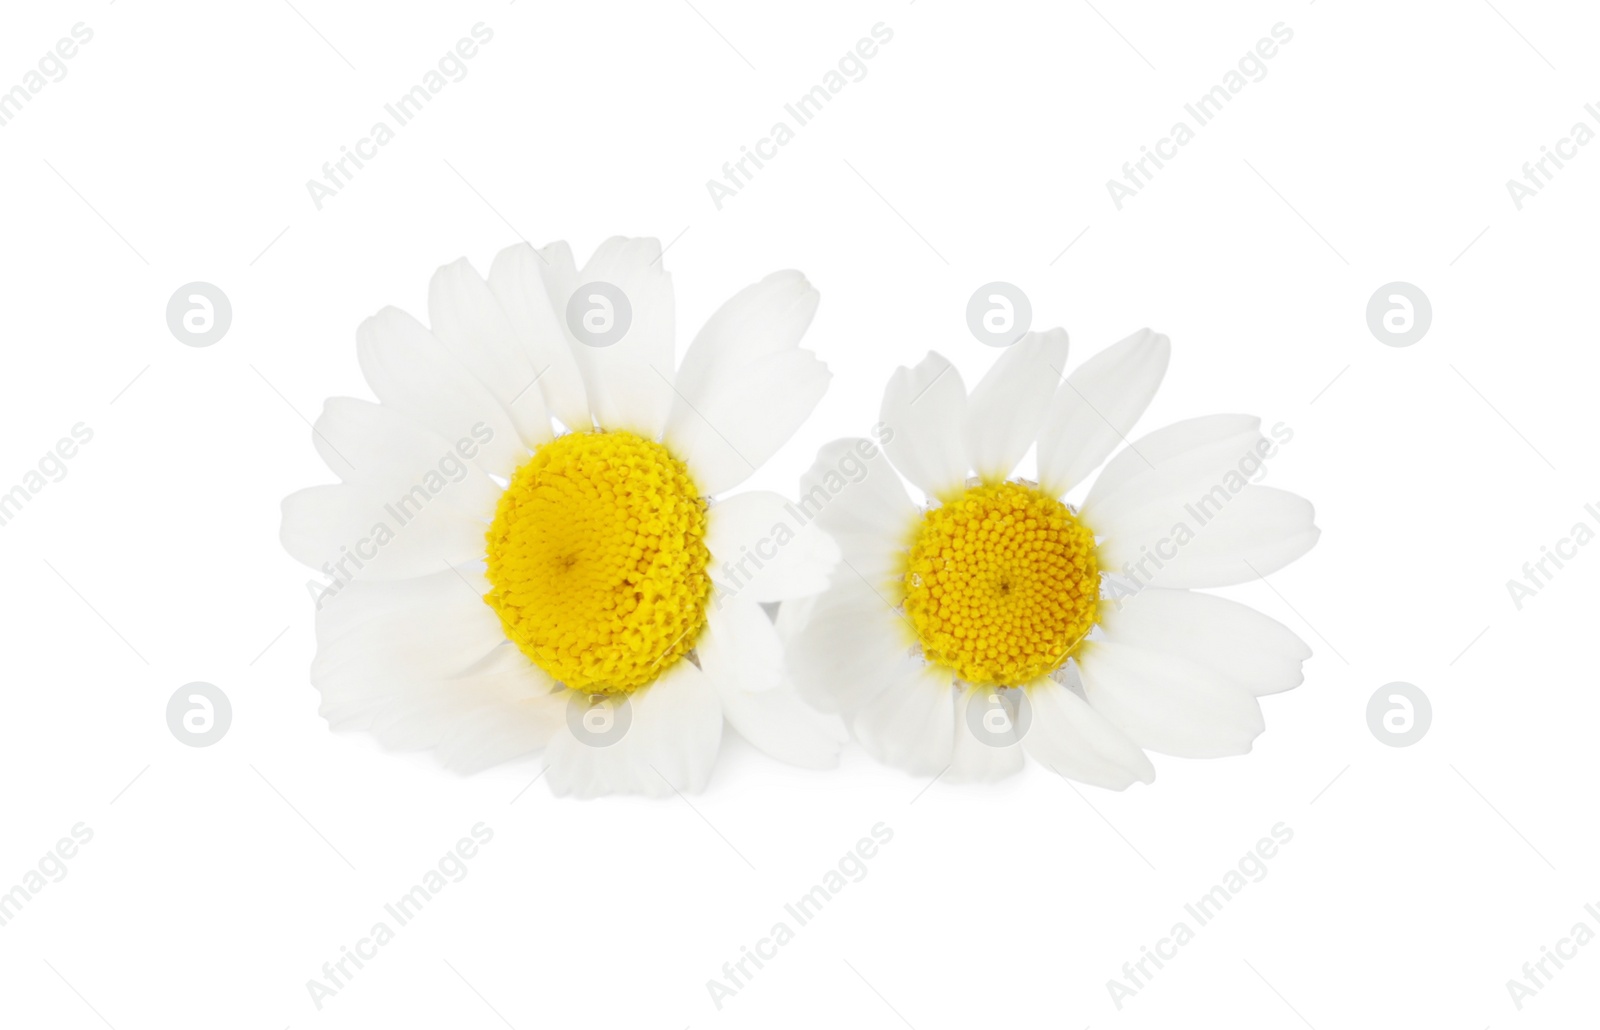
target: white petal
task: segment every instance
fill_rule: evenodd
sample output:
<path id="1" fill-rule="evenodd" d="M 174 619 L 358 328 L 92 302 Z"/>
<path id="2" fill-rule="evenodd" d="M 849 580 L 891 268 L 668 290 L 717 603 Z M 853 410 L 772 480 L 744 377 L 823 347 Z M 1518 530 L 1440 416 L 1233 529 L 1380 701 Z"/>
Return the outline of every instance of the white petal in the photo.
<path id="1" fill-rule="evenodd" d="M 507 412 L 484 385 L 459 364 L 421 324 L 396 308 L 386 308 L 361 324 L 357 334 L 358 361 L 368 383 L 381 401 L 418 420 L 453 445 L 476 446 L 475 460 L 486 472 L 507 477 L 528 454 Z"/>
<path id="2" fill-rule="evenodd" d="M 309 487 L 286 497 L 282 504 L 281 542 L 292 557 L 317 570 L 329 563 L 349 576 L 367 580 L 388 580 L 426 575 L 442 568 L 481 560 L 485 552 L 487 523 L 470 517 L 439 498 L 408 501 L 365 485 L 341 484 Z"/>
<path id="3" fill-rule="evenodd" d="M 763 609 L 754 601 L 744 597 L 725 595 L 718 591 L 707 613 L 707 625 L 696 646 L 702 669 L 719 688 L 756 692 L 771 690 L 779 685 L 783 674 L 784 649 L 775 627 Z"/>
<path id="4" fill-rule="evenodd" d="M 762 609 L 753 602 L 736 598 L 714 606 L 708 617 L 708 626 L 697 647 L 702 669 L 717 690 L 726 720 L 757 748 L 782 761 L 810 768 L 828 768 L 835 764 L 840 745 L 847 736 L 842 720 L 806 705 L 783 674 L 784 652 L 777 630 Z"/>
<path id="5" fill-rule="evenodd" d="M 1191 758 L 1209 758 L 1246 753 L 1265 725 L 1260 708 L 1253 694 L 1200 665 L 1170 655 L 1109 641 L 1091 642 L 1077 657 L 1088 703 L 1139 746 L 1162 753 Z"/>
<path id="6" fill-rule="evenodd" d="M 672 282 L 661 261 L 661 249 L 658 240 L 616 237 L 606 240 L 568 285 L 560 274 L 547 274 L 546 283 L 552 287 L 551 302 L 561 321 L 583 374 L 592 413 L 603 428 L 631 430 L 650 439 L 659 438 L 673 399 L 675 313 Z M 631 313 L 627 331 L 619 341 L 607 346 L 588 346 L 573 335 L 565 314 L 574 291 L 597 281 L 618 287 L 628 300 Z"/>
<path id="7" fill-rule="evenodd" d="M 1248 582 L 1275 572 L 1310 550 L 1319 536 L 1311 503 L 1298 496 L 1272 487 L 1247 486 L 1233 495 L 1221 487 L 1203 499 L 1176 494 L 1146 505 L 1119 521 L 1094 523 L 1102 569 L 1133 568 L 1138 585 L 1178 588 L 1204 588 Z"/>
<path id="8" fill-rule="evenodd" d="M 320 455 L 343 482 L 376 487 L 397 500 L 419 486 L 434 498 L 466 513 L 492 515 L 502 490 L 478 467 L 463 460 L 466 449 L 456 447 L 414 419 L 388 406 L 350 398 L 329 398 L 313 428 L 313 441 Z M 438 495 L 431 494 L 434 486 L 440 486 Z"/>
<path id="9" fill-rule="evenodd" d="M 799 343 L 817 308 L 818 294 L 799 272 L 777 272 L 737 294 L 717 311 L 696 336 L 675 379 L 676 394 L 663 437 L 669 448 L 686 460 L 705 493 L 713 496 L 742 482 L 787 442 L 824 394 L 830 377 L 825 365 L 810 352 L 799 349 Z"/>
<path id="10" fill-rule="evenodd" d="M 1115 604 L 1102 604 L 1099 623 L 1110 641 L 1181 657 L 1214 672 L 1258 696 L 1289 690 L 1303 682 L 1302 664 L 1312 652 L 1289 628 L 1250 607 L 1224 598 L 1189 591 L 1148 588 Z"/>
<path id="11" fill-rule="evenodd" d="M 882 692 L 855 713 L 850 722 L 853 732 L 866 751 L 878 760 L 920 775 L 931 775 L 944 772 L 952 762 L 957 713 L 956 696 L 950 671 L 908 660 L 897 668 L 895 677 Z"/>
<path id="12" fill-rule="evenodd" d="M 797 508 L 831 535 L 854 574 L 858 573 L 883 592 L 905 573 L 908 552 L 918 526 L 919 512 L 904 489 L 903 482 L 880 448 L 867 439 L 839 439 L 820 448 L 815 463 L 801 478 Z"/>
<path id="13" fill-rule="evenodd" d="M 431 332 L 457 360 L 485 386 L 511 417 L 525 445 L 530 449 L 553 438 L 552 428 L 541 390 L 534 388 L 539 372 L 520 346 L 511 323 L 488 286 L 465 258 L 439 268 L 430 283 L 429 302 Z"/>
<path id="14" fill-rule="evenodd" d="M 497 619 L 451 570 L 399 583 L 353 583 L 326 600 L 317 615 L 318 652 L 310 676 L 322 696 L 321 713 L 334 729 L 365 728 L 384 746 L 396 750 L 432 749 L 445 765 L 468 772 L 541 748 L 562 718 L 562 708 L 551 696 L 553 683 L 499 635 Z"/>
<path id="15" fill-rule="evenodd" d="M 379 581 L 365 582 L 359 580 L 324 597 L 316 610 L 316 632 L 319 640 L 329 640 L 353 631 L 365 623 L 391 617 L 404 610 L 436 604 L 470 602 L 461 606 L 465 612 L 480 604 L 492 613 L 481 600 L 490 588 L 482 564 L 475 568 L 468 566 L 433 571 L 424 576 L 390 582 Z M 483 655 L 489 648 L 471 649 L 471 654 L 451 671 L 458 671 Z M 453 582 L 455 593 L 448 589 Z"/>
<path id="16" fill-rule="evenodd" d="M 444 766 L 467 774 L 541 750 L 565 722 L 565 703 L 548 678 L 508 643 L 487 656 L 477 667 L 459 676 L 420 684 L 409 690 L 398 690 L 374 712 L 368 731 L 384 746 L 396 750 L 429 749 Z"/>
<path id="17" fill-rule="evenodd" d="M 770 756 L 785 763 L 811 769 L 833 768 L 848 733 L 838 716 L 821 712 L 807 705 L 792 688 L 781 687 L 776 690 L 762 692 L 724 691 L 721 695 L 725 717 L 730 725 L 751 744 Z"/>
<path id="18" fill-rule="evenodd" d="M 1093 357 L 1073 371 L 1060 388 L 1039 436 L 1038 457 L 1041 487 L 1058 497 L 1085 479 L 1128 434 L 1153 397 L 1165 373 L 1170 356 L 1169 339 L 1145 328 Z"/>
<path id="19" fill-rule="evenodd" d="M 1068 338 L 1065 330 L 1055 329 L 1042 333 L 1030 333 L 1001 353 L 991 369 L 971 392 L 966 413 L 966 438 L 969 465 L 986 483 L 1005 481 L 1034 443 L 1063 376 L 1068 350 Z"/>
<path id="20" fill-rule="evenodd" d="M 440 726 L 440 740 L 433 747 L 434 757 L 446 768 L 468 775 L 542 750 L 564 722 L 565 707 L 557 694 L 551 694 L 539 699 L 526 701 L 514 706 L 482 706 Z"/>
<path id="21" fill-rule="evenodd" d="M 719 699 L 709 679 L 689 661 L 679 660 L 654 683 L 627 696 L 630 724 L 621 738 L 608 746 L 592 746 L 576 738 L 569 728 L 555 731 L 546 751 L 549 784 L 554 794 L 592 797 L 609 793 L 639 793 L 655 797 L 703 790 L 717 757 L 724 720 Z"/>
<path id="22" fill-rule="evenodd" d="M 985 782 L 1003 778 L 1019 771 L 1023 763 L 1023 750 L 1018 735 L 1019 723 L 1007 720 L 994 732 L 980 735 L 972 730 L 971 719 L 982 719 L 982 711 L 995 689 L 969 686 L 958 694 L 956 701 L 954 741 L 950 767 L 943 779 L 949 782 Z"/>
<path id="23" fill-rule="evenodd" d="M 570 349 L 573 343 L 566 316 L 566 304 L 576 286 L 584 281 L 579 279 L 580 272 L 569 244 L 564 241 L 556 241 L 538 250 L 535 256 L 539 261 L 533 268 L 545 288 L 552 313 Z"/>
<path id="24" fill-rule="evenodd" d="M 1261 474 L 1261 455 L 1270 448 L 1260 430 L 1260 420 L 1254 416 L 1225 414 L 1188 419 L 1159 429 L 1131 443 L 1116 455 L 1096 479 L 1082 506 L 1084 519 L 1094 525 L 1099 520 L 1109 522 L 1163 496 L 1186 495 L 1195 499 L 1223 482 L 1238 485 Z"/>
<path id="25" fill-rule="evenodd" d="M 785 602 L 779 610 L 778 629 L 784 640 L 787 660 L 797 687 L 805 700 L 822 710 L 852 712 L 876 697 L 898 678 L 902 666 L 915 661 L 910 652 L 915 638 L 904 618 L 891 609 L 886 602 L 847 570 L 840 570 L 837 583 L 821 596 L 801 602 Z"/>
<path id="26" fill-rule="evenodd" d="M 710 507 L 706 542 L 711 554 L 711 575 L 724 591 L 752 601 L 767 603 L 818 593 L 825 588 L 840 556 L 836 543 L 812 521 L 805 521 L 791 502 L 774 492 L 751 491 L 714 502 Z"/>
<path id="27" fill-rule="evenodd" d="M 1114 790 L 1121 790 L 1136 782 L 1150 783 L 1156 774 L 1148 756 L 1121 731 L 1070 689 L 1053 680 L 1043 679 L 1027 687 L 1031 710 L 1031 718 L 1022 745 L 1041 764 L 1070 779 Z"/>
<path id="28" fill-rule="evenodd" d="M 968 468 L 963 430 L 968 399 L 958 371 L 942 356 L 931 352 L 915 368 L 897 368 L 886 389 L 880 417 L 890 434 L 883 447 L 903 476 L 930 496 L 945 499 L 963 489 Z"/>
<path id="29" fill-rule="evenodd" d="M 664 779 L 680 792 L 691 793 L 704 790 L 719 752 L 724 719 L 714 685 L 690 662 L 682 659 L 655 683 L 634 693 L 635 713 L 633 726 L 623 743 L 636 752 L 634 760 L 646 762 L 657 780 Z"/>
<path id="30" fill-rule="evenodd" d="M 593 424 L 581 371 L 562 323 L 565 313 L 552 307 L 551 294 L 539 269 L 566 258 L 568 274 L 575 277 L 569 249 L 552 247 L 541 253 L 525 242 L 503 249 L 495 258 L 488 278 L 489 286 L 511 324 L 516 343 L 534 370 L 542 370 L 538 377 L 539 389 L 551 413 L 569 428 L 578 431 L 588 430 Z"/>
<path id="31" fill-rule="evenodd" d="M 440 678 L 462 674 L 506 641 L 498 618 L 474 588 L 452 570 L 444 570 L 400 582 L 353 582 L 325 601 L 317 617 L 317 653 L 310 670 L 314 683 L 331 677 L 366 678 L 378 683 L 386 679 Z"/>

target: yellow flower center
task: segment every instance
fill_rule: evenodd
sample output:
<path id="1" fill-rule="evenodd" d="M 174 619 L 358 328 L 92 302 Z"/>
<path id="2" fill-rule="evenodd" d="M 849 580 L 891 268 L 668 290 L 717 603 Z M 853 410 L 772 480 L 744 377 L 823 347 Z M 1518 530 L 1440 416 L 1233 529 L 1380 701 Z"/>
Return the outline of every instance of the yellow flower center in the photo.
<path id="1" fill-rule="evenodd" d="M 1064 664 L 1096 622 L 1099 600 L 1099 571 L 1093 534 L 1064 503 L 1022 483 L 1006 482 L 969 488 L 958 499 L 925 512 L 913 543 L 904 580 L 906 613 L 914 627 L 927 660 L 949 668 L 969 684 L 991 686 L 1022 685 Z"/>
<path id="2" fill-rule="evenodd" d="M 625 694 L 646 685 L 692 649 L 704 625 L 710 589 L 706 504 L 685 465 L 659 444 L 625 431 L 570 433 L 543 445 L 518 469 L 500 501 L 487 535 L 487 571 L 492 590 L 483 599 L 497 612 L 506 635 L 535 664 L 571 689 L 596 694 Z"/>

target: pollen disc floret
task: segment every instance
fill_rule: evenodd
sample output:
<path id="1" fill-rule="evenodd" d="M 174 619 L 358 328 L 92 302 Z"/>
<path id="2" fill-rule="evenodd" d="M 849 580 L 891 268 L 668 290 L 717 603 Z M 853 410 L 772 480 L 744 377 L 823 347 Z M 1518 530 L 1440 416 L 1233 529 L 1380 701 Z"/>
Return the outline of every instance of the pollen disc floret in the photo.
<path id="1" fill-rule="evenodd" d="M 1100 578 L 1093 534 L 1064 503 L 1020 482 L 973 486 L 953 502 L 929 510 L 921 517 L 905 577 L 905 611 L 915 628 L 925 659 L 954 670 L 959 678 L 974 685 L 1021 685 L 1048 673 L 1066 661 L 1097 620 Z"/>
<path id="2" fill-rule="evenodd" d="M 663 446 L 627 431 L 570 433 L 543 445 L 518 469 L 499 502 L 487 536 L 487 572 L 492 591 L 484 599 L 498 614 L 507 637 L 534 663 L 571 690 L 622 695 L 649 683 L 692 649 L 705 623 L 710 588 L 706 503 L 684 465 Z"/>

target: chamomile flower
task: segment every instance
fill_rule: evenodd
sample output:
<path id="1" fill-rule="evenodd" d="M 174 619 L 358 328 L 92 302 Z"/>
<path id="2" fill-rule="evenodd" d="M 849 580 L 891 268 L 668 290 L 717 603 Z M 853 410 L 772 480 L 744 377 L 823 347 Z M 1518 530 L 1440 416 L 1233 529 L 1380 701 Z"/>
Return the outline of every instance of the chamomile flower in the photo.
<path id="1" fill-rule="evenodd" d="M 317 594 L 317 652 L 310 675 L 334 728 L 365 728 L 389 749 L 430 750 L 447 766 L 470 771 L 540 750 L 556 794 L 696 791 L 707 783 L 726 724 L 774 757 L 805 766 L 830 766 L 844 735 L 841 727 L 803 703 L 784 676 L 781 641 L 763 606 L 822 590 L 838 551 L 815 527 L 797 527 L 780 495 L 750 490 L 724 498 L 788 439 L 825 392 L 830 373 L 801 343 L 819 296 L 798 272 L 778 272 L 739 292 L 712 316 L 674 367 L 674 292 L 655 240 L 613 238 L 579 270 L 566 243 L 514 246 L 498 254 L 485 281 L 464 259 L 438 270 L 429 288 L 429 327 L 391 307 L 366 320 L 357 333 L 359 365 L 378 402 L 331 398 L 314 427 L 314 445 L 340 482 L 299 491 L 283 502 L 282 540 L 290 554 L 328 577 Z"/>
<path id="2" fill-rule="evenodd" d="M 1031 333 L 1004 352 L 969 396 L 957 371 L 937 353 L 893 375 L 883 399 L 880 434 L 888 461 L 865 439 L 828 444 L 802 482 L 800 503 L 837 542 L 843 554 L 826 593 L 784 609 L 779 618 L 800 689 L 815 705 L 843 713 L 856 737 L 875 758 L 914 772 L 954 779 L 993 779 L 1021 769 L 1024 754 L 1068 777 L 1118 790 L 1155 776 L 1146 750 L 1191 758 L 1245 753 L 1265 725 L 1257 697 L 1300 684 L 1308 649 L 1288 628 L 1246 606 L 1196 589 L 1240 583 L 1272 573 L 1306 552 L 1319 536 L 1308 501 L 1256 481 L 1275 447 L 1252 416 L 1216 415 L 1179 422 L 1126 445 L 1106 466 L 1077 506 L 1066 503 L 1129 433 L 1155 393 L 1169 361 L 1169 340 L 1146 329 L 1098 354 L 1065 378 L 1066 334 Z M 1013 475 L 1037 442 L 1037 479 Z M 914 503 L 900 477 L 929 499 Z"/>

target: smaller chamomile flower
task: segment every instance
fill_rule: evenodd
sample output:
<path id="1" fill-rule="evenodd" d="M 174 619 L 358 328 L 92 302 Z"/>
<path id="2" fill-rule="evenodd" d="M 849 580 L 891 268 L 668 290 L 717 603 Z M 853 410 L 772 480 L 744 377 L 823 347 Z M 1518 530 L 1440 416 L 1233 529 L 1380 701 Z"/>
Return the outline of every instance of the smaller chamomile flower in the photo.
<path id="1" fill-rule="evenodd" d="M 785 608 L 780 617 L 799 687 L 815 705 L 841 714 L 872 756 L 912 772 L 958 780 L 993 779 L 1019 771 L 1025 753 L 1064 776 L 1117 790 L 1155 777 L 1147 751 L 1201 759 L 1243 753 L 1265 726 L 1257 697 L 1297 686 L 1309 651 L 1290 629 L 1242 604 L 1200 591 L 1265 577 L 1307 552 L 1319 536 L 1308 501 L 1252 480 L 1275 445 L 1250 415 L 1213 415 L 1180 422 L 1128 443 L 1127 435 L 1152 398 L 1169 364 L 1169 340 L 1146 329 L 1097 354 L 1065 378 L 1066 333 L 1030 333 L 1004 352 L 969 395 L 954 367 L 937 353 L 893 375 L 883 399 L 880 430 L 887 461 L 864 439 L 826 445 L 800 487 L 800 502 L 839 544 L 843 557 L 825 593 Z M 865 475 L 840 477 L 842 460 L 869 454 Z M 1065 501 L 1124 442 L 1076 505 Z M 1035 443 L 1038 473 L 1029 478 L 1014 473 Z M 909 497 L 901 477 L 927 500 Z"/>

